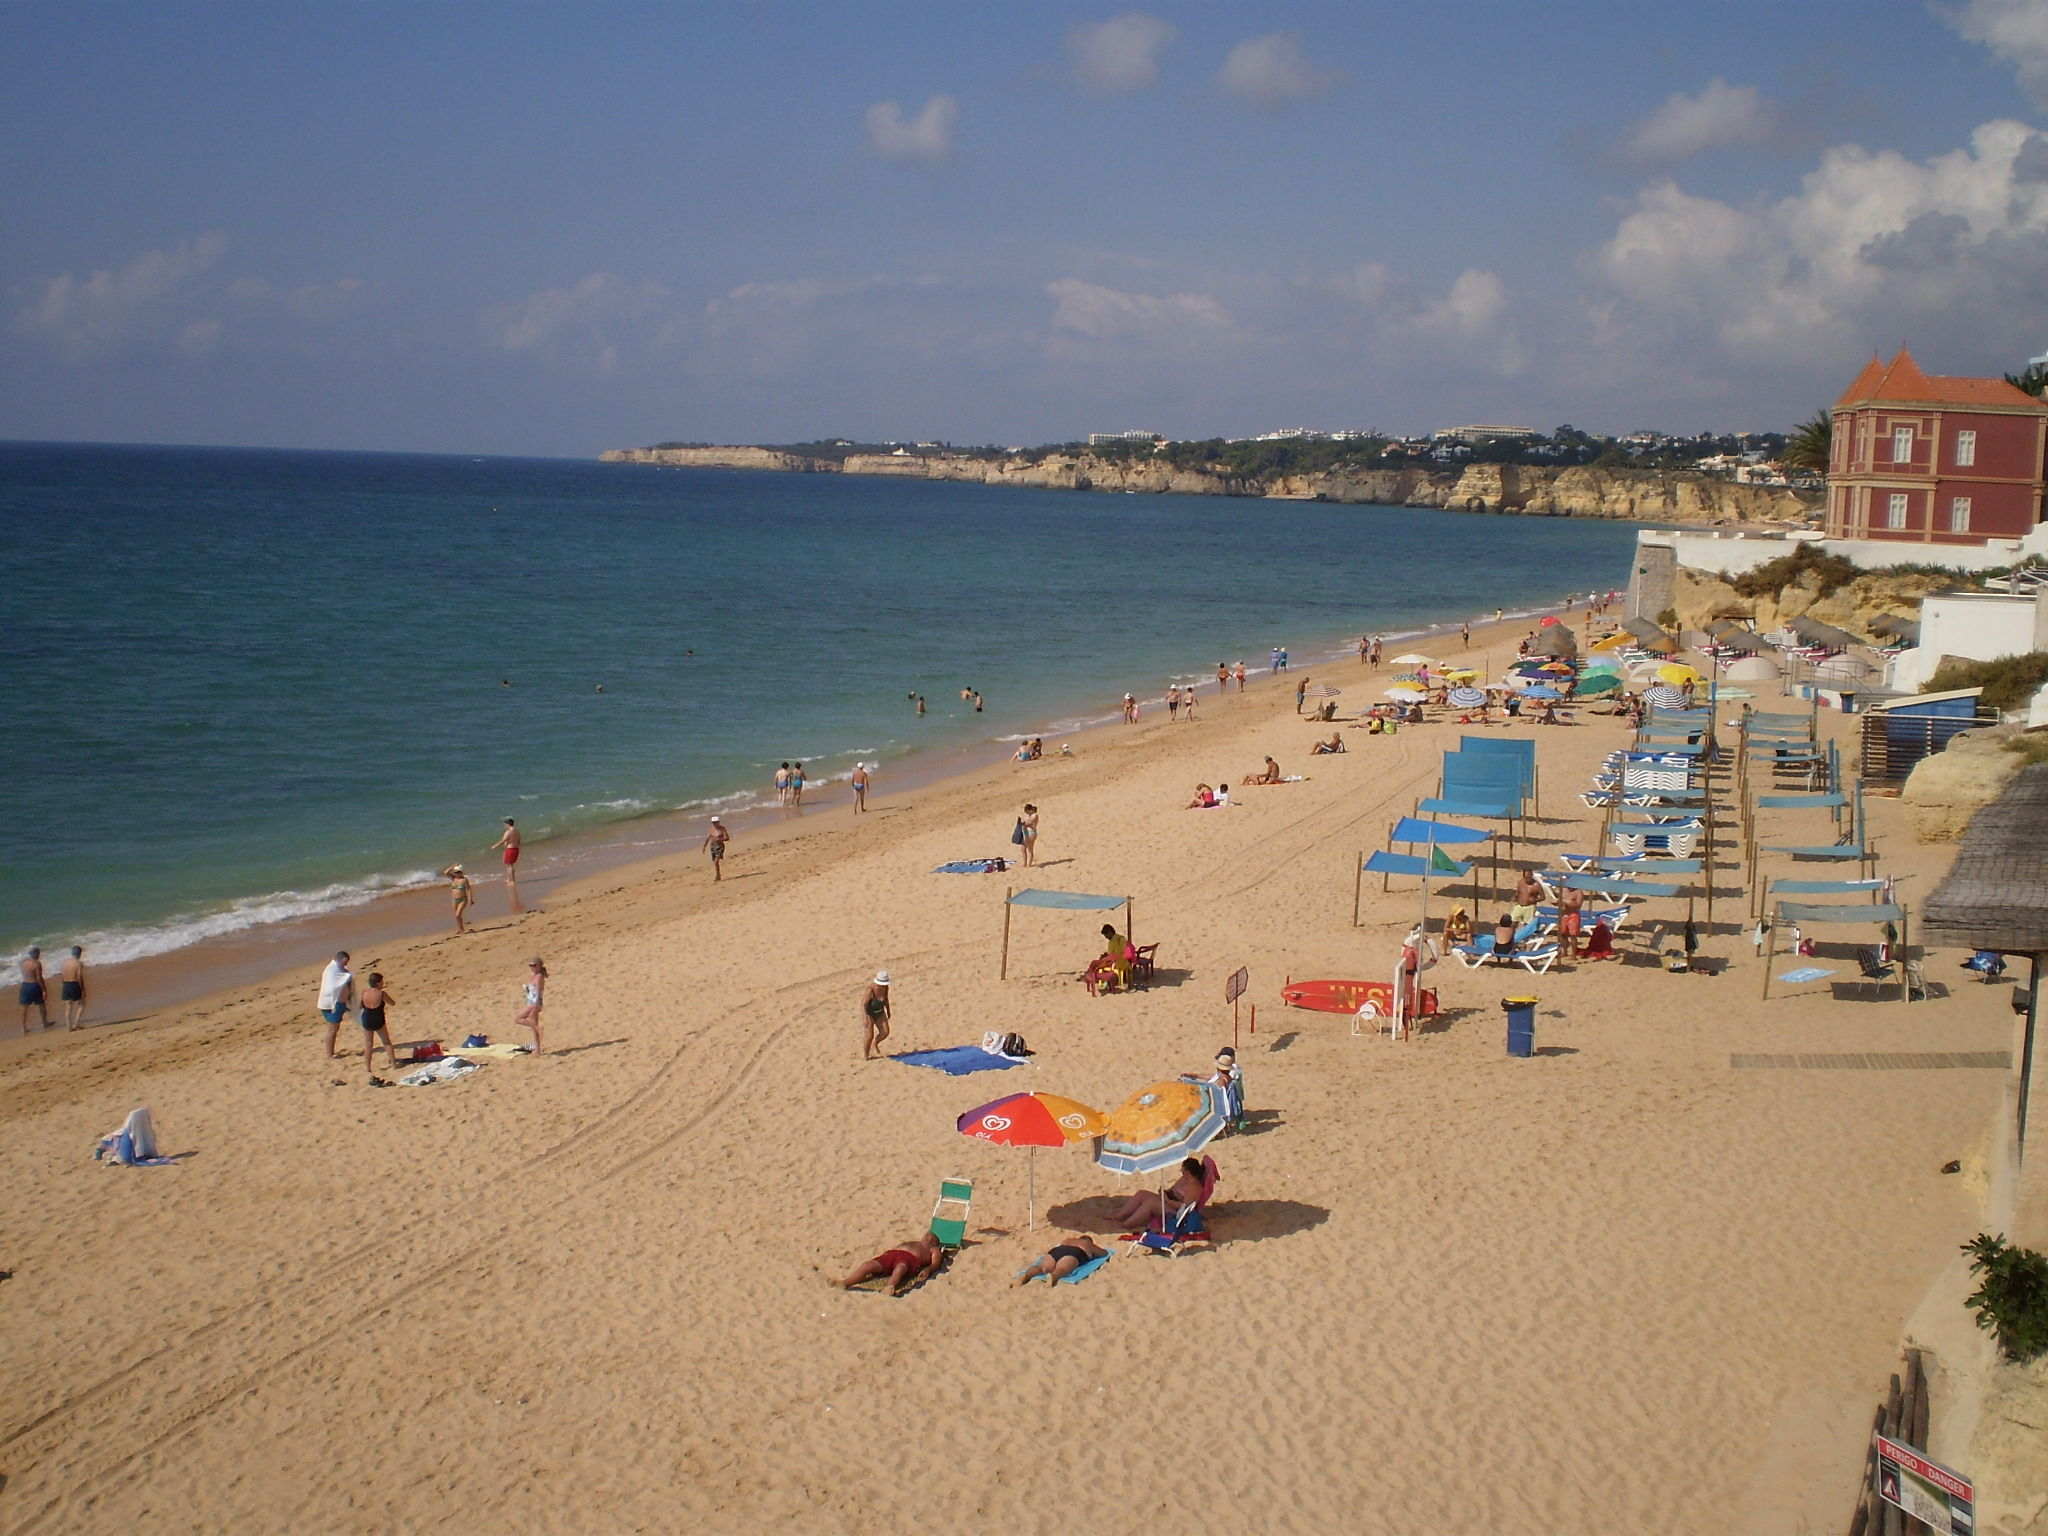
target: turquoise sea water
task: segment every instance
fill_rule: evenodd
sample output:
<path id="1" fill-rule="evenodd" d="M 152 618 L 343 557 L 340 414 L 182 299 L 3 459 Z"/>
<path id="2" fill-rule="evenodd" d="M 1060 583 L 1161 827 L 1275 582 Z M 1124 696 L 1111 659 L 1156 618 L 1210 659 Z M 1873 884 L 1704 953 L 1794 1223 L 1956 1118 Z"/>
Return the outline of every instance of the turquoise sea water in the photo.
<path id="1" fill-rule="evenodd" d="M 459 856 L 477 868 L 504 815 L 518 816 L 529 845 L 664 810 L 743 806 L 761 798 L 777 760 L 803 759 L 816 779 L 880 759 L 880 782 L 914 753 L 1063 730 L 1114 715 L 1117 701 L 1289 645 L 1298 669 L 1368 629 L 1398 632 L 1626 582 L 1634 525 L 1208 498 L 1080 494 L 861 478 L 661 470 L 575 461 L 0 444 L 0 534 L 14 583 L 0 642 L 13 717 L 0 740 L 0 951 L 86 941 L 102 963 L 135 958 L 268 920 L 357 903 Z M 983 692 L 983 715 L 959 701 L 963 685 Z"/>

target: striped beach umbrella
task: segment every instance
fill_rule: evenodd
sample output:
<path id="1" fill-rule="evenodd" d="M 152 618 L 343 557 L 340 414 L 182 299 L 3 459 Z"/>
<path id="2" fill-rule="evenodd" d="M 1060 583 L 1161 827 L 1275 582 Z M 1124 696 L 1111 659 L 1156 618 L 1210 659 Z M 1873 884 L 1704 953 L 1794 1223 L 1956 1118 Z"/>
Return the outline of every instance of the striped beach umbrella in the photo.
<path id="1" fill-rule="evenodd" d="M 1451 690 L 1446 696 L 1448 704 L 1460 708 L 1472 708 L 1484 705 L 1486 701 L 1486 695 L 1482 690 L 1472 687 L 1460 687 Z"/>
<path id="2" fill-rule="evenodd" d="M 1097 1163 L 1114 1173 L 1144 1175 L 1164 1170 L 1201 1151 L 1228 1124 L 1229 1104 L 1223 1089 L 1212 1082 L 1171 1080 L 1156 1083 L 1138 1091 L 1109 1114 L 1097 1155 Z"/>
<path id="3" fill-rule="evenodd" d="M 1659 684 L 1648 689 L 1643 696 L 1645 703 L 1652 708 L 1683 708 L 1686 704 L 1686 697 L 1681 688 L 1667 684 Z"/>

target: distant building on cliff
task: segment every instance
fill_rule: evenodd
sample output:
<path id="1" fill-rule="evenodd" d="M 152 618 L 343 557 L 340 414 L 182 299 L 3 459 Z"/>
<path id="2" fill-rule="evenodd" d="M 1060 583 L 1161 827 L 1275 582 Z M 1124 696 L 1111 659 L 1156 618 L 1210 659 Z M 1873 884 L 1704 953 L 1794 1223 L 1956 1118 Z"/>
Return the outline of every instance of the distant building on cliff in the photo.
<path id="1" fill-rule="evenodd" d="M 1926 375 L 1903 348 L 1889 366 L 1874 357 L 1833 406 L 1826 531 L 1829 537 L 1918 544 L 1975 545 L 2024 537 L 2043 521 L 2044 472 L 2048 469 L 2048 405 L 2001 379 Z"/>

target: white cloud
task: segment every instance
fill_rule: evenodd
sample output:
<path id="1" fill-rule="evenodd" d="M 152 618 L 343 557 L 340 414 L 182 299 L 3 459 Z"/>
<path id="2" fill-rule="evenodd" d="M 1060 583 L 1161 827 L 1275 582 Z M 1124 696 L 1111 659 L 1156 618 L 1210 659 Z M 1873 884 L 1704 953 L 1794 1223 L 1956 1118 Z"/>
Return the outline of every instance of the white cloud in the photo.
<path id="1" fill-rule="evenodd" d="M 1228 328 L 1232 318 L 1212 297 L 1189 293 L 1161 295 L 1124 291 L 1075 279 L 1063 279 L 1046 284 L 1046 292 L 1057 302 L 1051 323 L 1055 329 L 1094 339 L 1140 337 L 1151 340 L 1170 340 Z"/>
<path id="2" fill-rule="evenodd" d="M 572 286 L 539 290 L 487 318 L 487 330 L 495 344 L 505 351 L 555 350 L 587 362 L 600 373 L 614 373 L 618 366 L 617 338 L 621 334 L 649 336 L 658 328 L 658 316 L 670 297 L 667 290 L 655 283 L 635 283 L 606 272 L 591 273 Z"/>
<path id="3" fill-rule="evenodd" d="M 1322 95 L 1337 81 L 1335 72 L 1317 69 L 1303 51 L 1298 33 L 1277 32 L 1245 40 L 1233 48 L 1217 78 L 1225 89 L 1253 107 L 1276 108 Z"/>
<path id="4" fill-rule="evenodd" d="M 1780 133 L 1780 114 L 1775 104 L 1765 99 L 1754 85 L 1731 85 L 1717 76 L 1695 95 L 1675 92 L 1658 109 L 1633 127 L 1622 146 L 1623 157 L 1639 164 L 1672 164 L 1711 149 L 1740 146 L 1757 146 L 1769 143 Z"/>
<path id="5" fill-rule="evenodd" d="M 2015 318 L 2048 318 L 2048 137 L 2009 119 L 1981 125 L 1966 147 L 1919 162 L 1897 153 L 1842 145 L 1826 151 L 1797 193 L 1773 202 L 1736 205 L 1688 194 L 1669 181 L 1647 188 L 1590 261 L 1594 344 L 1616 358 L 1693 357 L 1695 368 L 1715 362 L 1790 370 L 1811 366 L 1817 356 L 1857 356 L 1913 336 L 1939 340 L 1951 352 L 1985 351 L 1991 358 L 2012 353 Z"/>
<path id="6" fill-rule="evenodd" d="M 1131 11 L 1097 24 L 1078 25 L 1069 30 L 1064 41 L 1067 54 L 1081 80 L 1094 89 L 1108 92 L 1141 90 L 1156 84 L 1159 54 L 1179 33 L 1172 24 L 1143 12 Z"/>
<path id="7" fill-rule="evenodd" d="M 119 270 L 98 269 L 82 279 L 67 273 L 44 280 L 40 296 L 17 312 L 14 323 L 20 332 L 43 335 L 76 356 L 116 343 L 151 327 L 152 311 L 197 276 L 217 265 L 229 247 L 225 234 L 211 233 L 168 250 L 147 251 Z"/>
<path id="8" fill-rule="evenodd" d="M 2048 0 L 1971 0 L 1957 8 L 1942 8 L 1939 13 L 1965 38 L 1981 43 L 2015 67 L 2021 85 L 2036 105 L 2048 111 Z"/>
<path id="9" fill-rule="evenodd" d="M 938 161 L 951 154 L 953 133 L 961 111 L 955 98 L 942 94 L 931 97 L 915 118 L 906 119 L 899 103 L 893 100 L 878 102 L 868 108 L 864 119 L 870 149 L 881 158 L 903 161 Z"/>

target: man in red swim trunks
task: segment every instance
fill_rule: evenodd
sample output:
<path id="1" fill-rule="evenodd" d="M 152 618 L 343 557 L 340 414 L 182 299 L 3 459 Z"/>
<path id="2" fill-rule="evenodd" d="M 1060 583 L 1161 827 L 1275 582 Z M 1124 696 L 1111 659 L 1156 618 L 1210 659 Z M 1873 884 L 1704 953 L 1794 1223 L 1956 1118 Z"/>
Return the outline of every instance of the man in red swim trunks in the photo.
<path id="1" fill-rule="evenodd" d="M 501 849 L 510 898 L 516 911 L 518 899 L 516 867 L 520 854 L 520 835 L 513 818 L 504 818 L 505 829 L 497 843 L 492 845 L 492 852 Z"/>
<path id="2" fill-rule="evenodd" d="M 888 1277 L 890 1295 L 900 1295 L 911 1285 L 935 1273 L 943 1262 L 945 1249 L 936 1236 L 927 1231 L 906 1244 L 889 1250 L 861 1264 L 841 1284 L 841 1289 L 849 1289 L 878 1277 Z"/>

